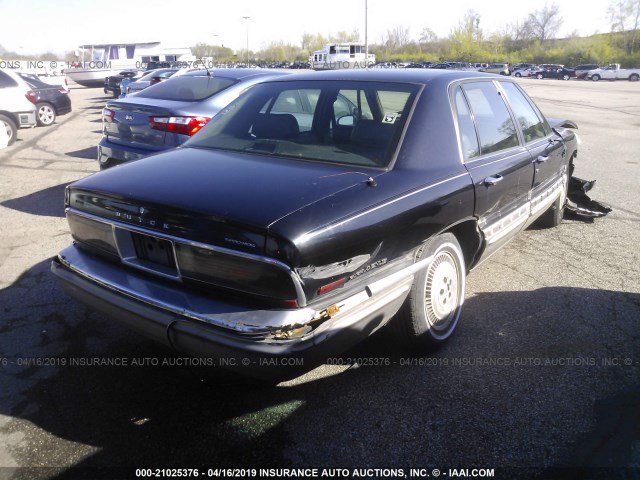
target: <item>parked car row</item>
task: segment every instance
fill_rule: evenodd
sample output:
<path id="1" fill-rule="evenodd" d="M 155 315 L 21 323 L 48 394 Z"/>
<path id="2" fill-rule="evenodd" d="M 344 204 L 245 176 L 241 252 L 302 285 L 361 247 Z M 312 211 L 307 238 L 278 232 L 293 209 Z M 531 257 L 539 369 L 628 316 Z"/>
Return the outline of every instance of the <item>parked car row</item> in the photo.
<path id="1" fill-rule="evenodd" d="M 10 145 L 16 141 L 19 129 L 33 127 L 37 125 L 44 126 L 49 126 L 53 124 L 58 116 L 71 112 L 71 102 L 68 89 L 44 82 L 35 74 L 17 72 L 10 70 L 0 70 L 0 128 L 3 132 L 0 136 L 0 149 Z"/>
<path id="2" fill-rule="evenodd" d="M 7 145 L 11 145 L 15 142 L 19 128 L 28 128 L 37 125 L 36 112 L 36 95 L 23 79 L 13 71 L 9 70 L 0 70 L 0 125 L 5 133 Z"/>

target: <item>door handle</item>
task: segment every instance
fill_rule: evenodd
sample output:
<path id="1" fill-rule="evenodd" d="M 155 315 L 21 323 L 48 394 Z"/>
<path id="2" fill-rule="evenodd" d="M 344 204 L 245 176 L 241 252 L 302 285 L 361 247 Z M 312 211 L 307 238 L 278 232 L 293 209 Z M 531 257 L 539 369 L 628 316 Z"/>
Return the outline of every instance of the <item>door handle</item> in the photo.
<path id="1" fill-rule="evenodd" d="M 543 163 L 549 160 L 549 156 L 543 155 L 541 155 L 537 157 L 535 161 L 537 162 L 535 163 Z"/>
<path id="2" fill-rule="evenodd" d="M 494 176 L 490 176 L 484 179 L 484 182 L 487 187 L 492 186 L 498 183 L 503 180 L 504 177 L 498 174 Z"/>

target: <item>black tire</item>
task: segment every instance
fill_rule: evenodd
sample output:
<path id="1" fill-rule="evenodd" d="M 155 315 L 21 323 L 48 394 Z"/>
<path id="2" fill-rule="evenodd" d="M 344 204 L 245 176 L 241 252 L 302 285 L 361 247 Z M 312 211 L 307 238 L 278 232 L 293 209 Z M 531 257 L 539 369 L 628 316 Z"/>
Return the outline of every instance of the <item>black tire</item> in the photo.
<path id="1" fill-rule="evenodd" d="M 518 72 L 513 75 L 518 78 L 522 77 L 521 76 L 521 73 L 519 72 Z"/>
<path id="2" fill-rule="evenodd" d="M 39 126 L 50 126 L 55 122 L 56 118 L 56 113 L 55 108 L 51 104 L 44 102 L 36 104 L 36 112 L 37 122 Z"/>
<path id="3" fill-rule="evenodd" d="M 567 196 L 569 180 L 569 175 L 565 174 L 563 178 L 564 184 L 561 196 L 539 217 L 537 222 L 539 226 L 546 228 L 552 228 L 558 226 L 562 221 L 567 200 Z"/>
<path id="4" fill-rule="evenodd" d="M 450 233 L 444 233 L 434 238 L 420 248 L 416 256 L 416 262 L 432 257 L 428 264 L 416 274 L 408 297 L 395 320 L 396 330 L 402 342 L 410 346 L 425 349 L 433 349 L 443 344 L 453 333 L 458 323 L 464 299 L 466 270 L 463 253 L 455 236 Z"/>
<path id="5" fill-rule="evenodd" d="M 591 80 L 596 82 L 600 80 L 600 75 L 596 74 L 594 74 L 591 78 Z"/>
<path id="6" fill-rule="evenodd" d="M 629 76 L 629 81 L 638 81 L 640 77 L 639 75 L 634 73 Z"/>
<path id="7" fill-rule="evenodd" d="M 8 138 L 8 146 L 10 146 L 16 141 L 17 135 L 17 126 L 15 122 L 10 118 L 4 115 L 0 114 L 0 122 L 4 123 L 5 125 Z"/>

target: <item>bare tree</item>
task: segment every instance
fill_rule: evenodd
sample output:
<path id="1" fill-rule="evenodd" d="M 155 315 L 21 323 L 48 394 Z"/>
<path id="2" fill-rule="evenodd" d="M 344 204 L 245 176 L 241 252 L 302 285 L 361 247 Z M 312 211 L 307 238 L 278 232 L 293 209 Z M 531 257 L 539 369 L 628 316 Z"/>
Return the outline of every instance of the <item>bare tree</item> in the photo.
<path id="1" fill-rule="evenodd" d="M 551 38 L 556 35 L 563 21 L 562 17 L 560 15 L 560 10 L 558 4 L 552 4 L 551 6 L 545 5 L 542 10 L 538 10 L 533 13 L 529 14 L 526 22 L 534 38 L 538 39 L 541 42 Z"/>
<path id="2" fill-rule="evenodd" d="M 410 43 L 410 29 L 400 26 L 398 26 L 388 31 L 387 29 L 386 38 L 383 37 L 383 43 L 386 48 L 392 51 L 397 51 L 401 49 L 406 45 Z"/>
<path id="3" fill-rule="evenodd" d="M 422 43 L 430 43 L 435 42 L 439 39 L 438 38 L 434 31 L 430 29 L 425 27 L 422 31 L 421 36 L 420 34 L 419 41 Z"/>
<path id="4" fill-rule="evenodd" d="M 630 54 L 634 53 L 638 39 L 638 32 L 640 25 L 640 0 L 613 0 L 608 7 L 608 13 L 610 17 L 612 32 L 620 32 L 626 52 Z"/>

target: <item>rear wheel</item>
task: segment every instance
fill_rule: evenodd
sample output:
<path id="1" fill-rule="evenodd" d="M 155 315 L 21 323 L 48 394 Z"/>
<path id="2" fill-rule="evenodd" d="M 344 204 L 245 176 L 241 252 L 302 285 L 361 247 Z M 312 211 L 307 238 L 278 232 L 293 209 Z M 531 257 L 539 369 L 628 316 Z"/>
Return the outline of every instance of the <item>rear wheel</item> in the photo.
<path id="1" fill-rule="evenodd" d="M 635 74 L 631 74 L 629 78 L 629 81 L 638 81 L 640 77 L 639 75 L 634 73 Z"/>
<path id="2" fill-rule="evenodd" d="M 416 274 L 408 298 L 395 321 L 398 333 L 403 341 L 412 346 L 424 348 L 434 348 L 445 342 L 453 333 L 458 323 L 464 299 L 465 285 L 465 261 L 459 244 L 454 234 L 446 233 L 436 237 L 420 248 L 416 256 L 416 261 L 428 259 L 427 265 Z"/>
<path id="3" fill-rule="evenodd" d="M 538 79 L 543 79 L 543 75 L 541 74 L 537 74 L 536 77 Z"/>
<path id="4" fill-rule="evenodd" d="M 521 76 L 521 73 L 520 72 L 516 72 L 514 76 L 518 78 L 522 77 Z"/>
<path id="5" fill-rule="evenodd" d="M 546 212 L 542 214 L 538 220 L 539 225 L 546 228 L 551 228 L 559 225 L 562 221 L 566 204 L 569 180 L 569 175 L 565 174 L 563 177 L 563 188 L 560 196 L 549 208 Z"/>
<path id="6" fill-rule="evenodd" d="M 566 81 L 570 80 L 570 76 L 568 74 L 564 74 L 562 78 L 562 79 Z"/>
<path id="7" fill-rule="evenodd" d="M 596 74 L 595 74 L 590 78 L 593 79 L 591 80 L 596 82 L 600 80 L 600 75 Z"/>
<path id="8" fill-rule="evenodd" d="M 47 103 L 39 103 L 36 105 L 37 111 L 37 121 L 38 125 L 43 126 L 50 126 L 55 122 L 56 118 L 56 113 L 54 108 L 51 104 Z"/>
<path id="9" fill-rule="evenodd" d="M 4 115 L 0 114 L 0 128 L 5 128 L 8 139 L 8 146 L 12 145 L 15 141 L 17 137 L 17 126 L 15 122 L 10 118 Z"/>

